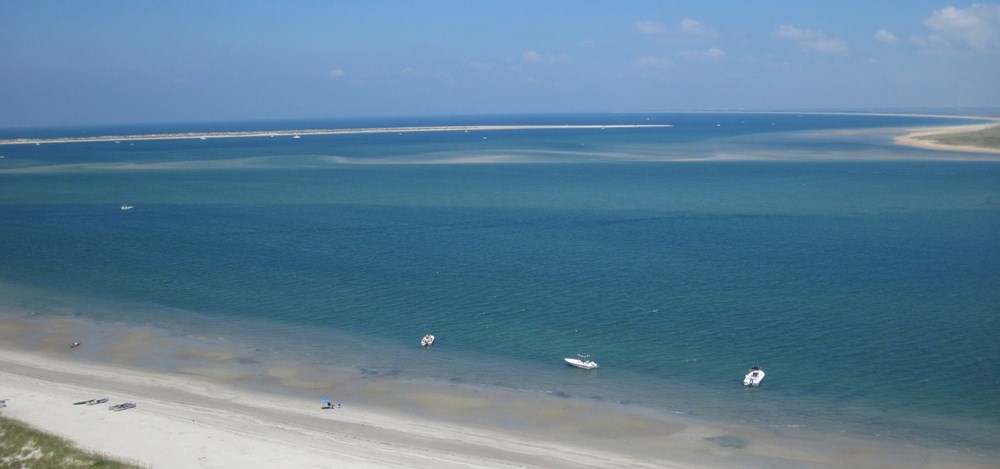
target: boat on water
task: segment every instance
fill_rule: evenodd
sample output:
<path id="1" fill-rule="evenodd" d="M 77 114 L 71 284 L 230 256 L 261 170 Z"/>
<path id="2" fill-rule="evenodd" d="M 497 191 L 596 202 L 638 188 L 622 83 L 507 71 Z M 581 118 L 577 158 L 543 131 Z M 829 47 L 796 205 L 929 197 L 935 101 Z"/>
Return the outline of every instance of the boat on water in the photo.
<path id="1" fill-rule="evenodd" d="M 743 382 L 745 386 L 750 387 L 754 387 L 759 386 L 761 382 L 765 376 L 765 372 L 758 366 L 753 366 L 748 372 L 745 377 Z"/>
<path id="2" fill-rule="evenodd" d="M 578 354 L 576 358 L 564 358 L 564 360 L 568 365 L 583 369 L 591 370 L 600 367 L 597 363 L 591 360 L 590 355 L 586 354 Z"/>
<path id="3" fill-rule="evenodd" d="M 135 207 L 132 205 L 124 204 L 120 206 L 120 210 L 125 211 L 133 209 Z"/>
<path id="4" fill-rule="evenodd" d="M 120 411 L 135 408 L 136 404 L 133 402 L 126 402 L 110 406 L 108 410 L 115 411 Z"/>
<path id="5" fill-rule="evenodd" d="M 420 343 L 422 347 L 429 347 L 433 344 L 435 340 L 435 336 L 431 334 L 428 333 L 421 339 Z"/>

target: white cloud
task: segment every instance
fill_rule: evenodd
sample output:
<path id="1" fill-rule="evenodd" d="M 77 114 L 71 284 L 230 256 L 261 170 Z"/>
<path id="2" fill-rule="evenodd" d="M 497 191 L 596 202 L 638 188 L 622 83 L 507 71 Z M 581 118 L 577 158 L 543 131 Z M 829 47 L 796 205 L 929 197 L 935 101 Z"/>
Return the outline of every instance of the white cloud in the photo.
<path id="1" fill-rule="evenodd" d="M 481 71 L 491 70 L 496 67 L 493 63 L 474 61 L 467 64 L 471 69 Z"/>
<path id="2" fill-rule="evenodd" d="M 560 63 L 567 63 L 572 62 L 572 58 L 568 54 L 562 53 L 548 58 L 551 62 Z"/>
<path id="3" fill-rule="evenodd" d="M 717 37 L 718 33 L 717 31 L 704 25 L 700 22 L 696 20 L 688 18 L 685 18 L 681 21 L 680 28 L 681 33 L 689 37 L 704 38 L 708 39 Z"/>
<path id="4" fill-rule="evenodd" d="M 523 61 L 534 63 L 540 63 L 543 59 L 541 55 L 537 51 L 529 50 L 522 53 L 521 57 Z"/>
<path id="5" fill-rule="evenodd" d="M 647 20 L 636 21 L 633 25 L 636 31 L 647 38 L 661 41 L 674 42 L 682 42 L 704 40 L 710 40 L 719 36 L 718 31 L 707 26 L 699 21 L 689 18 L 684 18 L 677 26 L 667 27 L 658 22 Z"/>
<path id="6" fill-rule="evenodd" d="M 780 26 L 774 33 L 776 37 L 793 41 L 797 43 L 800 49 L 806 52 L 837 53 L 847 52 L 847 47 L 846 42 L 837 38 L 827 38 L 824 33 L 807 29 L 801 29 L 789 24 L 785 24 Z"/>
<path id="7" fill-rule="evenodd" d="M 817 40 L 800 42 L 800 47 L 804 50 L 809 51 L 829 53 L 841 53 L 847 51 L 846 43 L 840 39 L 819 39 Z"/>
<path id="8" fill-rule="evenodd" d="M 791 24 L 780 25 L 774 34 L 781 38 L 799 41 L 814 39 L 822 36 L 822 34 L 808 29 L 800 29 Z"/>
<path id="9" fill-rule="evenodd" d="M 660 36 L 666 31 L 662 24 L 652 21 L 642 20 L 634 22 L 634 28 L 641 34 L 645 36 Z"/>
<path id="10" fill-rule="evenodd" d="M 899 38 L 892 33 L 886 30 L 882 29 L 877 32 L 874 37 L 879 42 L 886 44 L 895 44 L 899 42 Z"/>
<path id="11" fill-rule="evenodd" d="M 396 71 L 396 75 L 402 77 L 415 80 L 436 80 L 451 84 L 453 84 L 455 81 L 450 73 L 446 71 L 433 71 L 429 72 L 409 67 L 405 67 Z"/>
<path id="12" fill-rule="evenodd" d="M 643 68 L 663 68 L 670 67 L 673 63 L 669 60 L 670 59 L 652 56 L 643 56 L 635 59 L 634 63 L 636 67 Z"/>
<path id="13" fill-rule="evenodd" d="M 915 41 L 929 46 L 948 47 L 967 47 L 978 50 L 1000 48 L 1000 5 L 974 4 L 968 8 L 960 9 L 950 6 L 934 12 L 931 16 L 924 21 L 924 25 L 931 33 L 926 40 L 919 40 Z"/>
<path id="14" fill-rule="evenodd" d="M 682 51 L 677 55 L 688 60 L 707 61 L 715 61 L 720 60 L 725 57 L 725 53 L 720 49 L 715 47 L 702 51 Z"/>
<path id="15" fill-rule="evenodd" d="M 337 78 L 345 77 L 346 73 L 343 69 L 330 69 L 328 73 L 330 77 Z"/>
<path id="16" fill-rule="evenodd" d="M 540 63 L 544 62 L 553 63 L 568 63 L 572 61 L 571 57 L 568 54 L 562 53 L 551 55 L 545 55 L 533 50 L 529 50 L 522 53 L 521 58 L 524 62 L 535 63 Z"/>

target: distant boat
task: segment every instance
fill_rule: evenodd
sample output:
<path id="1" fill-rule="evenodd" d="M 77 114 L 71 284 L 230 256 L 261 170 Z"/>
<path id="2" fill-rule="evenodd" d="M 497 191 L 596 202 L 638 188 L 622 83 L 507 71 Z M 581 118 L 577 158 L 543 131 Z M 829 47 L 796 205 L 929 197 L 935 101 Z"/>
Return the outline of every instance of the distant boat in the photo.
<path id="1" fill-rule="evenodd" d="M 291 138 L 295 139 L 299 139 L 302 137 L 299 135 L 295 135 Z"/>
<path id="2" fill-rule="evenodd" d="M 425 347 L 425 348 L 430 346 L 434 344 L 435 339 L 434 335 L 428 333 L 424 335 L 420 342 L 421 346 Z"/>
<path id="3" fill-rule="evenodd" d="M 108 410 L 116 411 L 120 411 L 135 408 L 137 403 L 131 402 L 125 402 L 116 405 L 110 406 Z"/>
<path id="4" fill-rule="evenodd" d="M 81 401 L 75 402 L 74 401 L 74 405 L 85 405 L 89 406 L 103 403 L 108 402 L 109 398 L 104 397 L 102 398 L 98 398 Z"/>
<path id="5" fill-rule="evenodd" d="M 590 359 L 590 355 L 584 354 L 578 354 L 576 358 L 564 358 L 564 360 L 567 364 L 578 368 L 590 370 L 598 368 L 599 366 L 598 364 Z"/>
<path id="6" fill-rule="evenodd" d="M 759 386 L 765 375 L 764 371 L 758 366 L 753 366 L 747 373 L 743 382 L 745 386 L 750 387 L 754 387 Z"/>
<path id="7" fill-rule="evenodd" d="M 120 206 L 120 210 L 125 211 L 133 209 L 134 207 L 133 205 L 129 205 L 125 204 Z"/>

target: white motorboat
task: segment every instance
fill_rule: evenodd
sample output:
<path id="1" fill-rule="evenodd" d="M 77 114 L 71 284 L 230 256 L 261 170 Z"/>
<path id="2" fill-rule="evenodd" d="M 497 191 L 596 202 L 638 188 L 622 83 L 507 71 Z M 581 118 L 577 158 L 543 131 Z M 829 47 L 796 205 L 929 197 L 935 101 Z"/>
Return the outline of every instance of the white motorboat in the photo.
<path id="1" fill-rule="evenodd" d="M 125 204 L 126 205 L 121 205 L 120 208 L 123 211 L 125 211 L 133 209 L 134 207 L 133 205 L 129 205 Z"/>
<path id="2" fill-rule="evenodd" d="M 753 366 L 747 373 L 743 382 L 745 386 L 752 387 L 759 386 L 761 382 L 765 376 L 765 372 L 758 366 Z"/>
<path id="3" fill-rule="evenodd" d="M 420 342 L 421 346 L 425 347 L 429 347 L 433 344 L 435 340 L 435 336 L 431 334 L 428 333 L 422 338 Z"/>
<path id="4" fill-rule="evenodd" d="M 598 368 L 599 366 L 598 364 L 590 359 L 590 355 L 582 354 L 578 354 L 576 358 L 563 358 L 567 364 L 578 368 L 590 370 Z"/>

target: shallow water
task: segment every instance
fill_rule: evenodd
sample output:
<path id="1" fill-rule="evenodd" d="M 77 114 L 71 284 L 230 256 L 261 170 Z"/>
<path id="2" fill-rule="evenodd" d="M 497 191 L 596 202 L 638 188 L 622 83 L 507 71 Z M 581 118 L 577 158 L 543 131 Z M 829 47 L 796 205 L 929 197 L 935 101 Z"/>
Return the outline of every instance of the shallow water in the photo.
<path id="1" fill-rule="evenodd" d="M 66 315 L 161 328 L 178 337 L 199 336 L 215 347 L 235 349 L 237 357 L 215 360 L 182 349 L 154 358 L 142 353 L 131 359 L 182 369 L 193 355 L 236 378 L 267 366 L 325 366 L 396 383 L 424 381 L 498 387 L 673 412 L 710 420 L 740 420 L 777 429 L 801 428 L 979 451 L 993 450 L 1000 428 L 997 332 L 1000 294 L 1000 166 L 989 162 L 921 161 L 936 153 L 893 146 L 883 126 L 941 125 L 942 119 L 892 117 L 697 114 L 652 116 L 651 122 L 675 124 L 671 129 L 532 131 L 391 135 L 104 143 L 5 147 L 0 165 L 1 306 L 10 314 Z M 645 116 L 531 116 L 542 123 L 642 123 Z M 591 373 L 564 367 L 562 357 L 591 352 L 602 368 Z M 769 375 L 760 389 L 746 390 L 739 385 L 748 366 L 760 363 Z M 432 160 L 481 161 L 501 154 L 530 164 L 413 164 Z M 416 345 L 428 330 L 439 338 L 430 351 Z M 95 358 L 129 360 L 123 348 Z"/>

